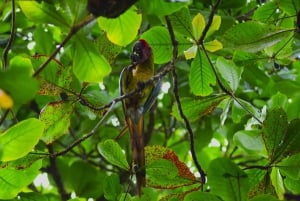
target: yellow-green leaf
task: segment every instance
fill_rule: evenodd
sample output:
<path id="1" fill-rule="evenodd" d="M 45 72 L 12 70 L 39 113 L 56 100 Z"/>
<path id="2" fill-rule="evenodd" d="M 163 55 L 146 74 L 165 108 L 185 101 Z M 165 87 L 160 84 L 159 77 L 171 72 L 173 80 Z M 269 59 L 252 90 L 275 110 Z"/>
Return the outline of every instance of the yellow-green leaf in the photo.
<path id="1" fill-rule="evenodd" d="M 219 30 L 221 23 L 221 16 L 214 15 L 216 16 L 213 17 L 213 21 L 207 33 L 206 37 L 208 37 L 214 33 L 215 31 Z"/>
<path id="2" fill-rule="evenodd" d="M 215 40 L 207 42 L 204 43 L 204 45 L 207 51 L 208 50 L 210 52 L 215 52 L 223 48 L 223 47 L 222 43 L 215 39 Z"/>
<path id="3" fill-rule="evenodd" d="M 11 127 L 3 134 L 0 137 L 0 145 L 1 149 L 0 156 L 1 161 L 8 161 L 15 160 L 24 156 L 30 152 L 38 142 L 43 133 L 44 129 L 44 123 L 38 120 L 33 118 L 29 118 L 29 119 L 22 121 Z"/>
<path id="4" fill-rule="evenodd" d="M 192 22 L 193 30 L 193 34 L 195 39 L 199 39 L 202 33 L 205 26 L 205 20 L 203 15 L 199 13 L 193 18 Z"/>
<path id="5" fill-rule="evenodd" d="M 196 45 L 194 45 L 188 49 L 184 51 L 184 55 L 186 59 L 187 60 L 192 59 L 196 57 L 196 55 L 198 48 Z"/>

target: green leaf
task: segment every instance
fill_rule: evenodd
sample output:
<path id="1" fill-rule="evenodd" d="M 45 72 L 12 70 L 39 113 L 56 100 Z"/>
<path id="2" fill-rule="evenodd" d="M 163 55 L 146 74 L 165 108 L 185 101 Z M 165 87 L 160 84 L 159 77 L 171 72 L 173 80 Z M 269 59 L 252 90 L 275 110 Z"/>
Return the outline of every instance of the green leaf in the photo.
<path id="1" fill-rule="evenodd" d="M 290 179 L 294 179 L 299 180 L 300 178 L 300 165 L 299 167 L 300 161 L 300 154 L 296 154 L 282 160 L 278 165 L 280 172 L 284 175 L 290 178 Z"/>
<path id="2" fill-rule="evenodd" d="M 185 195 L 184 201 L 221 201 L 221 199 L 217 196 L 211 193 L 205 192 L 201 192 L 197 191 L 199 192 L 195 192 L 189 193 L 186 197 Z"/>
<path id="3" fill-rule="evenodd" d="M 288 125 L 287 121 L 287 117 L 285 112 L 281 109 L 274 109 L 270 111 L 264 123 L 263 136 L 265 143 L 269 156 L 270 162 L 279 161 L 286 156 L 292 155 L 296 153 L 300 152 L 299 144 L 300 142 L 300 130 L 299 132 L 300 124 L 300 119 L 296 119 L 292 120 Z"/>
<path id="4" fill-rule="evenodd" d="M 38 142 L 43 133 L 44 129 L 44 124 L 40 121 L 36 119 L 32 118 L 29 118 L 11 127 L 0 136 L 0 145 L 1 149 L 0 156 L 1 161 L 8 161 L 15 160 L 24 156 L 30 152 Z"/>
<path id="5" fill-rule="evenodd" d="M 270 21 L 275 19 L 273 18 L 276 12 L 277 6 L 276 7 L 275 2 L 266 2 L 266 3 L 257 8 L 253 16 L 253 19 L 258 21 L 265 22 Z"/>
<path id="6" fill-rule="evenodd" d="M 234 142 L 240 146 L 244 149 L 249 153 L 258 153 L 262 151 L 263 147 L 263 143 L 262 139 L 258 130 L 241 130 L 243 131 L 238 131 L 238 132 L 234 134 L 234 139 L 233 137 Z"/>
<path id="7" fill-rule="evenodd" d="M 23 189 L 31 183 L 32 183 L 35 178 L 39 173 L 39 170 L 42 166 L 42 160 L 40 160 L 34 161 L 36 160 L 25 161 L 22 159 L 13 162 L 9 162 L 6 166 L 0 168 L 0 199 L 6 200 L 15 198 L 22 190 Z M 23 149 L 23 147 L 19 147 L 15 149 Z M 22 163 L 22 167 L 20 166 Z"/>
<path id="8" fill-rule="evenodd" d="M 282 157 L 289 156 L 300 152 L 300 146 L 299 148 L 300 140 L 300 119 L 293 119 L 289 124 L 288 129 L 285 136 L 284 135 L 283 142 L 281 147 L 282 153 Z"/>
<path id="9" fill-rule="evenodd" d="M 274 167 L 273 169 L 272 167 L 271 176 L 270 174 L 272 184 L 276 192 L 279 199 L 279 200 L 283 200 L 284 199 L 285 187 L 284 189 L 283 178 L 281 176 L 278 168 Z"/>
<path id="10" fill-rule="evenodd" d="M 230 160 L 226 158 L 217 158 L 211 162 L 207 171 L 208 183 L 211 189 L 211 193 L 215 194 L 221 197 L 225 201 L 233 201 L 231 200 L 241 201 L 246 200 L 249 187 L 249 183 L 247 175 L 237 166 Z"/>
<path id="11" fill-rule="evenodd" d="M 87 8 L 86 4 L 87 4 L 86 0 L 77 0 L 75 4 L 73 0 L 65 0 L 60 2 L 62 5 L 65 12 L 63 13 L 65 18 L 73 25 L 77 24 L 75 23 L 80 23 L 80 21 L 84 19 L 84 17 L 88 15 Z"/>
<path id="12" fill-rule="evenodd" d="M 191 66 L 191 70 L 189 76 L 189 84 L 191 88 L 192 93 L 197 96 L 206 96 L 210 95 L 213 91 L 213 90 L 211 86 L 216 84 L 216 79 L 209 63 L 205 55 L 202 51 L 198 51 L 198 52 L 194 60 L 192 61 Z"/>
<path id="13" fill-rule="evenodd" d="M 26 16 L 28 18 L 34 22 L 39 23 L 44 23 L 53 24 L 62 27 L 71 27 L 68 23 L 60 13 L 53 5 L 43 2 L 39 3 L 35 1 L 20 1 L 18 2 L 22 10 Z"/>
<path id="14" fill-rule="evenodd" d="M 42 137 L 42 139 L 46 144 L 50 144 L 52 143 L 60 137 L 65 134 L 66 134 L 70 125 L 70 117 L 73 110 L 73 104 L 69 102 L 59 101 L 57 102 L 52 102 L 46 105 L 42 110 L 40 114 L 39 118 L 45 125 L 45 131 Z"/>
<path id="15" fill-rule="evenodd" d="M 98 18 L 98 23 L 100 27 L 101 28 L 105 31 L 109 40 L 114 43 L 121 46 L 125 46 L 132 42 L 136 37 L 142 21 L 142 15 L 138 13 L 137 8 L 133 6 L 117 18 L 113 19 L 110 19 L 102 17 Z"/>
<path id="16" fill-rule="evenodd" d="M 99 53 L 95 46 L 87 39 L 84 36 L 80 35 L 81 36 L 76 35 L 76 39 L 74 48 L 74 52 L 73 69 L 74 73 L 77 77 L 79 80 L 87 82 L 101 82 L 105 76 L 109 75 L 111 71 L 111 68 L 109 64 L 103 56 L 99 54 Z"/>
<path id="17" fill-rule="evenodd" d="M 176 12 L 169 16 L 173 28 L 175 32 L 179 33 L 187 37 L 191 37 L 193 35 L 193 31 L 191 22 L 191 18 L 190 13 L 188 8 L 184 7 L 182 9 Z"/>
<path id="18" fill-rule="evenodd" d="M 106 140 L 100 143 L 99 143 L 97 147 L 99 152 L 106 160 L 112 164 L 117 166 L 125 170 L 129 170 L 129 165 L 126 159 L 125 153 L 122 150 L 119 144 L 117 143 L 113 140 L 109 139 L 110 140 Z"/>
<path id="19" fill-rule="evenodd" d="M 147 176 L 148 180 L 147 181 L 147 185 L 155 188 L 164 189 L 172 189 L 188 185 L 191 185 L 195 183 L 195 181 L 192 181 L 188 179 L 179 176 L 178 170 L 175 164 L 172 162 L 168 160 L 164 159 L 160 159 L 153 162 L 147 166 Z"/>
<path id="20" fill-rule="evenodd" d="M 219 96 L 215 96 L 200 98 L 195 99 L 193 98 L 182 98 L 181 100 L 182 108 L 184 113 L 191 122 L 195 122 L 196 121 L 202 117 L 210 113 L 217 107 L 220 102 L 226 98 L 226 96 L 224 95 L 217 95 Z M 182 121 L 182 119 L 180 115 L 176 104 L 174 104 L 172 108 L 172 115 L 178 120 Z"/>
<path id="21" fill-rule="evenodd" d="M 35 52 L 40 53 L 46 54 L 50 54 L 54 49 L 55 47 L 55 43 L 52 34 L 51 35 L 50 31 L 45 31 L 45 27 L 44 27 L 41 25 L 37 25 L 35 30 L 33 34 L 34 34 L 33 36 L 35 40 L 35 44 L 34 48 Z M 46 70 L 48 68 L 47 66 Z"/>
<path id="22" fill-rule="evenodd" d="M 211 26 L 210 26 L 208 31 L 206 37 L 207 38 L 212 35 L 215 31 L 219 30 L 219 29 L 221 25 L 221 16 L 215 15 L 213 18 L 213 20 Z"/>
<path id="23" fill-rule="evenodd" d="M 118 175 L 114 174 L 107 176 L 104 180 L 104 197 L 109 201 L 114 201 L 119 200 L 118 197 L 120 195 L 122 188 L 120 184 L 120 180 Z"/>
<path id="24" fill-rule="evenodd" d="M 172 47 L 170 39 L 169 34 L 166 28 L 158 26 L 155 26 L 150 29 L 142 34 L 141 38 L 145 39 L 149 44 L 151 47 L 153 51 L 154 57 L 154 62 L 158 64 L 166 63 L 167 62 L 171 60 L 172 54 Z"/>
<path id="25" fill-rule="evenodd" d="M 219 72 L 220 75 L 225 81 L 232 91 L 236 91 L 239 85 L 240 79 L 241 81 L 241 76 L 244 68 L 236 66 L 234 62 L 231 60 L 227 60 L 223 57 L 218 57 L 217 61 L 216 62 L 216 67 Z"/>
<path id="26" fill-rule="evenodd" d="M 72 186 L 77 196 L 84 197 L 91 197 L 96 198 L 102 195 L 103 193 L 103 188 L 105 176 L 104 174 L 102 175 L 100 171 L 98 171 L 95 167 L 88 163 L 81 161 L 75 161 L 68 170 L 68 180 Z M 85 174 L 77 174 L 81 172 Z"/>
<path id="27" fill-rule="evenodd" d="M 145 147 L 146 159 L 147 185 L 155 188 L 164 189 L 171 189 L 189 185 L 191 185 L 197 182 L 196 178 L 193 173 L 191 173 L 188 167 L 182 162 L 179 159 L 175 152 L 168 148 L 160 146 L 149 146 Z"/>
<path id="28" fill-rule="evenodd" d="M 289 178 L 285 178 L 284 180 L 284 184 L 287 190 L 294 194 L 299 195 L 300 193 L 300 187 L 299 189 L 300 184 L 300 180 L 292 179 L 288 177 Z"/>
<path id="29" fill-rule="evenodd" d="M 275 161 L 279 158 L 281 153 L 279 152 L 281 148 L 279 145 L 282 144 L 283 137 L 287 130 L 288 126 L 287 118 L 286 114 L 283 110 L 279 108 L 280 109 L 274 109 L 268 112 L 267 116 L 263 124 L 263 137 L 264 141 L 268 154 L 270 162 L 274 162 Z"/>
<path id="30" fill-rule="evenodd" d="M 248 66 L 250 67 L 260 59 L 258 54 L 254 53 L 253 53 L 237 50 L 233 52 L 233 61 L 236 65 L 241 66 Z"/>
<path id="31" fill-rule="evenodd" d="M 122 47 L 119 46 L 112 43 L 103 35 L 102 35 L 95 40 L 95 44 L 100 53 L 105 57 L 110 64 L 112 64 L 115 60 L 115 59 L 122 50 Z"/>
<path id="32" fill-rule="evenodd" d="M 0 72 L 0 88 L 6 91 L 12 98 L 15 106 L 19 106 L 28 102 L 33 99 L 36 94 L 38 90 L 38 82 L 33 78 L 32 77 L 32 66 L 30 60 L 26 58 L 20 57 L 22 56 L 18 56 L 13 58 L 10 62 L 10 67 L 7 71 L 3 72 Z"/>
<path id="33" fill-rule="evenodd" d="M 223 45 L 230 48 L 237 49 L 249 52 L 256 52 L 260 51 L 277 43 L 286 38 L 290 31 L 291 30 L 281 30 L 273 26 L 256 22 L 251 21 L 249 22 L 241 23 L 234 26 L 227 31 L 224 36 L 224 41 L 222 41 Z"/>
<path id="34" fill-rule="evenodd" d="M 151 15 L 162 16 L 169 15 L 179 10 L 189 4 L 190 2 L 189 0 L 181 2 L 174 2 L 162 0 L 150 0 L 152 1 L 144 0 L 140 0 L 139 3 L 142 8 L 145 12 L 146 13 Z"/>
<path id="35" fill-rule="evenodd" d="M 275 108 L 282 107 L 280 108 L 286 109 L 289 103 L 288 102 L 288 97 L 286 95 L 279 92 L 276 93 L 276 94 L 271 97 L 268 103 L 269 108 Z"/>

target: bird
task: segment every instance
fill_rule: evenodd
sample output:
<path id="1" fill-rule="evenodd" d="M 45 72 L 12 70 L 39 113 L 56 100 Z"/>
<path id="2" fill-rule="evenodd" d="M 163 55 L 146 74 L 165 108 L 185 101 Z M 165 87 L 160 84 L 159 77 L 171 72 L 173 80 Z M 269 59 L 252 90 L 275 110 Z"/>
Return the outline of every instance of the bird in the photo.
<path id="1" fill-rule="evenodd" d="M 122 106 L 130 136 L 133 163 L 132 170 L 136 177 L 137 192 L 140 197 L 142 193 L 142 187 L 145 187 L 146 183 L 145 155 L 144 146 L 144 115 L 153 105 L 160 90 L 160 81 L 146 85 L 145 83 L 154 76 L 154 58 L 152 49 L 145 39 L 140 39 L 134 44 L 131 56 L 131 64 L 123 69 L 120 75 L 119 85 L 120 95 L 128 94 L 138 89 L 137 92 L 122 100 Z"/>

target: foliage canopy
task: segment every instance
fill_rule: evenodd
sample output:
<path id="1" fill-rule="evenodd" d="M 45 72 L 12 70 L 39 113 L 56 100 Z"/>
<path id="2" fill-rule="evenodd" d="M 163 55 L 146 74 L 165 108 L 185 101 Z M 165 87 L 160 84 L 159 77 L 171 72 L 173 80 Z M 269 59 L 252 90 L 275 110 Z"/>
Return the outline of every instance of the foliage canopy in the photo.
<path id="1" fill-rule="evenodd" d="M 190 201 L 194 200 L 229 201 L 299 200 L 300 192 L 300 64 L 299 60 L 300 0 L 229 0 L 173 1 L 157 0 L 121 1 L 117 6 L 108 1 L 107 7 L 97 7 L 97 1 L 75 0 L 48 0 L 26 1 L 0 1 L 0 51 L 2 57 L 0 78 L 0 200 L 177 200 Z M 147 39 L 153 50 L 157 74 L 152 80 L 162 79 L 162 89 L 157 102 L 146 117 L 145 128 L 147 185 L 141 198 L 136 195 L 132 173 L 129 135 L 119 135 L 125 132 L 126 127 L 120 104 L 118 85 L 119 75 L 123 67 L 129 64 L 132 45 L 139 38 Z"/>

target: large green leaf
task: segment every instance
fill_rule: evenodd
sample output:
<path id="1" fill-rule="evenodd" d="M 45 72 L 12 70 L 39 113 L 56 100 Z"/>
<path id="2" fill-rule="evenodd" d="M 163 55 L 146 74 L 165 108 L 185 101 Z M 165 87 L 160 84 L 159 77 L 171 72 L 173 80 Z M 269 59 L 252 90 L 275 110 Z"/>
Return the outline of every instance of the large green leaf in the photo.
<path id="1" fill-rule="evenodd" d="M 275 44 L 286 38 L 290 31 L 291 30 L 281 30 L 273 26 L 256 22 L 251 21 L 249 22 L 241 23 L 234 26 L 225 33 L 223 43 L 225 47 L 229 47 L 235 49 L 237 49 L 249 52 L 257 52 Z"/>
<path id="2" fill-rule="evenodd" d="M 0 136 L 0 157 L 1 161 L 8 161 L 15 160 L 24 156 L 30 152 L 38 142 L 43 133 L 44 129 L 44 124 L 40 121 L 36 119 L 32 118 L 30 118 L 23 121 L 22 121 L 11 127 L 5 132 Z"/>
<path id="3" fill-rule="evenodd" d="M 275 4 L 275 2 L 266 2 L 266 3 L 260 6 L 255 12 L 253 16 L 253 19 L 256 20 L 263 22 L 265 22 L 269 21 L 274 20 L 273 17 L 276 11 L 277 7 Z"/>
<path id="4" fill-rule="evenodd" d="M 99 18 L 98 21 L 99 26 L 105 31 L 109 40 L 114 43 L 121 46 L 125 46 L 132 42 L 136 37 L 141 24 L 142 19 L 142 15 L 138 13 L 137 8 L 133 6 L 123 14 L 119 16 L 120 17 L 114 19 L 110 19 L 102 17 Z"/>
<path id="5" fill-rule="evenodd" d="M 185 7 L 180 10 L 176 12 L 169 16 L 170 20 L 171 20 L 172 26 L 174 30 L 175 31 L 185 36 L 190 38 L 193 36 L 193 32 L 192 28 L 191 19 L 190 13 L 188 8 Z"/>
<path id="6" fill-rule="evenodd" d="M 56 102 L 52 102 L 46 105 L 41 111 L 39 119 L 43 122 L 45 123 L 45 131 L 42 137 L 42 140 L 47 144 L 53 143 L 56 140 L 63 135 L 66 134 L 70 125 L 70 116 L 73 110 L 73 104 L 69 102 L 60 101 Z"/>
<path id="7" fill-rule="evenodd" d="M 236 91 L 239 85 L 240 79 L 241 79 L 241 75 L 243 71 L 243 68 L 241 67 L 236 66 L 234 62 L 231 60 L 227 60 L 223 57 L 218 57 L 217 61 L 216 62 L 216 69 L 219 71 L 220 75 L 224 80 L 226 84 L 226 86 L 229 86 L 232 91 Z"/>
<path id="8" fill-rule="evenodd" d="M 279 109 L 274 109 L 268 112 L 268 113 L 263 125 L 263 137 L 264 141 L 269 157 L 270 162 L 274 162 L 276 160 L 280 157 L 280 152 L 279 152 L 281 148 L 279 145 L 283 143 L 282 141 L 285 134 L 287 130 L 288 126 L 287 118 L 286 114 L 282 109 L 278 108 Z"/>
<path id="9" fill-rule="evenodd" d="M 6 91 L 13 99 L 14 105 L 17 106 L 27 103 L 32 99 L 33 99 L 36 94 L 38 90 L 38 83 L 31 75 L 32 71 L 32 67 L 31 63 L 29 59 L 18 56 L 11 59 L 10 67 L 7 71 L 3 72 L 0 72 L 0 88 Z"/>
<path id="10" fill-rule="evenodd" d="M 105 175 L 100 171 L 98 171 L 95 167 L 88 163 L 81 161 L 75 161 L 68 170 L 68 180 L 72 186 L 72 187 L 76 194 L 77 195 L 81 197 L 89 197 L 96 198 L 102 195 L 103 193 L 103 188 Z M 81 172 L 85 174 L 78 174 L 78 172 Z"/>
<path id="11" fill-rule="evenodd" d="M 243 201 L 247 199 L 247 194 L 249 187 L 249 183 L 247 175 L 237 166 L 230 160 L 226 158 L 217 158 L 211 162 L 207 171 L 208 183 L 211 189 L 211 193 L 215 194 L 221 197 L 225 201 Z"/>
<path id="12" fill-rule="evenodd" d="M 103 185 L 104 191 L 104 195 L 105 199 L 109 201 L 113 201 L 118 200 L 118 196 L 120 193 L 122 189 L 122 186 L 120 184 L 120 180 L 119 176 L 115 174 L 112 174 L 108 176 L 104 179 L 104 187 Z"/>
<path id="13" fill-rule="evenodd" d="M 181 103 L 183 111 L 186 116 L 189 120 L 189 121 L 193 122 L 210 113 L 217 107 L 220 102 L 226 98 L 226 96 L 224 95 L 220 95 L 216 96 L 200 98 L 182 98 Z M 172 108 L 172 115 L 177 119 L 181 121 L 182 121 L 182 119 L 179 113 L 178 108 L 176 104 L 174 104 Z"/>
<path id="14" fill-rule="evenodd" d="M 85 38 L 86 37 L 81 35 L 75 36 L 76 40 L 74 46 L 74 52 L 73 69 L 74 73 L 77 77 L 79 80 L 87 82 L 99 82 L 103 81 L 103 78 L 108 75 L 111 71 L 111 68 L 109 64 L 105 58 L 101 55 L 92 42 Z"/>
<path id="15" fill-rule="evenodd" d="M 60 13 L 53 5 L 44 2 L 39 3 L 35 1 L 20 1 L 18 2 L 22 10 L 26 16 L 27 17 L 34 22 L 39 23 L 45 23 L 54 24 L 58 26 L 65 27 L 69 27 L 68 23 Z"/>
<path id="16" fill-rule="evenodd" d="M 192 62 L 191 64 L 191 68 L 189 76 L 189 84 L 191 88 L 191 90 L 194 95 L 201 96 L 205 96 L 210 95 L 213 91 L 212 86 L 210 85 L 215 85 L 216 83 L 216 79 L 209 63 L 203 51 L 198 51 L 196 56 Z"/>
<path id="17" fill-rule="evenodd" d="M 114 141 L 109 139 L 110 140 L 106 140 L 100 143 L 99 143 L 97 147 L 99 152 L 106 160 L 112 164 L 117 166 L 125 170 L 129 170 L 129 165 L 126 159 L 125 153 L 122 150 L 119 144 Z"/>
<path id="18" fill-rule="evenodd" d="M 166 28 L 158 26 L 155 26 L 150 29 L 144 33 L 142 34 L 141 38 L 145 39 L 148 42 L 152 48 L 154 56 L 154 62 L 158 64 L 166 63 L 167 62 L 171 60 L 172 54 L 172 47 L 170 39 L 169 34 Z"/>
<path id="19" fill-rule="evenodd" d="M 23 189 L 32 182 L 33 182 L 34 178 L 39 174 L 39 170 L 42 166 L 42 160 L 38 160 L 38 158 L 36 157 L 26 157 L 28 158 L 23 158 L 12 162 L 6 163 L 6 165 L 1 164 L 0 171 L 0 199 L 9 200 L 7 199 L 12 199 Z M 18 148 L 16 149 L 22 149 L 22 147 Z"/>

